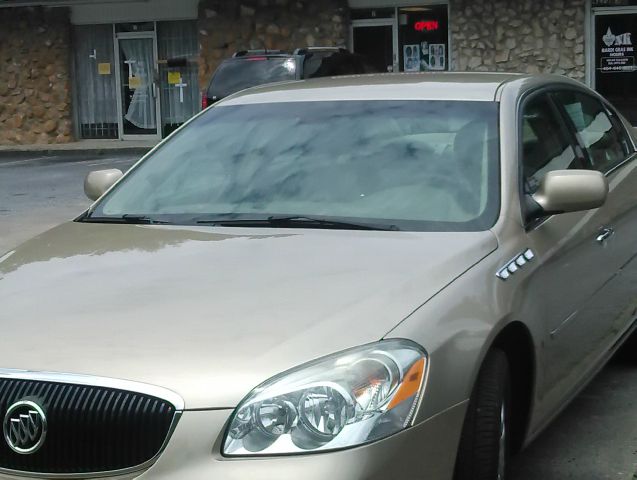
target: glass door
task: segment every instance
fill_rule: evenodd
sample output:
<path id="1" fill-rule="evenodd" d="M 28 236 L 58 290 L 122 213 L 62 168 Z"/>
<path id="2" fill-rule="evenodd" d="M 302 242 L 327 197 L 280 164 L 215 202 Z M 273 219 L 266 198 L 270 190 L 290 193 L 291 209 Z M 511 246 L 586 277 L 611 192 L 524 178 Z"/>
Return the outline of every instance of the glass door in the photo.
<path id="1" fill-rule="evenodd" d="M 157 60 L 156 45 L 154 33 L 119 33 L 117 39 L 119 94 L 119 130 L 121 139 L 144 139 L 159 138 L 159 104 L 157 84 Z"/>
<path id="2" fill-rule="evenodd" d="M 364 56 L 379 72 L 389 72 L 398 71 L 397 64 L 397 34 L 395 26 L 395 21 L 392 19 L 352 20 L 352 46 L 354 52 Z"/>

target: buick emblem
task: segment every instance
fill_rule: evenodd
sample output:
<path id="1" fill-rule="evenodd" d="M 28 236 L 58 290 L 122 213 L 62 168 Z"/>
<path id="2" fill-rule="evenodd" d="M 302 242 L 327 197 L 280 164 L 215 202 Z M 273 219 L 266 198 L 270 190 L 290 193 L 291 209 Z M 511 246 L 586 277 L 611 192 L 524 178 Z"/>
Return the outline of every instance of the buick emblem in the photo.
<path id="1" fill-rule="evenodd" d="M 16 453 L 25 455 L 34 453 L 41 448 L 45 440 L 47 431 L 47 422 L 45 414 L 42 408 L 36 403 L 32 401 L 23 400 L 17 402 L 10 406 L 5 415 L 3 425 L 4 438 L 9 447 Z"/>

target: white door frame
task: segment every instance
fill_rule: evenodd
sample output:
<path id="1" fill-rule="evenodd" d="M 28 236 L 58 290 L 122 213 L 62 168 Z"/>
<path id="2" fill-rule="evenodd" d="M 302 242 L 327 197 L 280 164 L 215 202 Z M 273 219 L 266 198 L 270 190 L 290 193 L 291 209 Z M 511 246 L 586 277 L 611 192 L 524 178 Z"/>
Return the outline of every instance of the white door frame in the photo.
<path id="1" fill-rule="evenodd" d="M 596 38 L 596 17 L 599 16 L 618 15 L 627 14 L 637 14 L 637 6 L 627 6 L 623 7 L 600 7 L 591 9 L 589 28 L 587 55 L 587 62 L 590 66 L 588 69 L 588 85 L 595 90 L 596 86 L 597 60 L 595 56 Z"/>
<path id="2" fill-rule="evenodd" d="M 114 37 L 115 61 L 116 87 L 118 91 L 117 97 L 118 101 L 117 109 L 118 115 L 118 131 L 120 140 L 157 140 L 161 139 L 161 113 L 160 90 L 157 85 L 155 79 L 158 75 L 158 50 L 156 30 L 152 31 L 134 32 L 115 32 L 115 24 L 113 25 Z M 156 121 L 156 134 L 148 134 L 128 135 L 124 134 L 124 129 L 123 122 L 124 118 L 123 107 L 123 93 L 120 62 L 120 50 L 119 41 L 129 39 L 151 39 L 153 43 L 153 57 L 154 63 L 153 68 L 154 74 L 152 80 L 152 90 L 155 99 Z"/>
<path id="3" fill-rule="evenodd" d="M 352 20 L 350 27 L 350 40 L 349 45 L 352 51 L 354 50 L 354 29 L 363 27 L 390 26 L 392 27 L 392 45 L 393 53 L 392 57 L 393 61 L 393 72 L 399 72 L 398 35 L 398 19 L 396 15 L 392 18 L 382 18 L 360 19 Z"/>

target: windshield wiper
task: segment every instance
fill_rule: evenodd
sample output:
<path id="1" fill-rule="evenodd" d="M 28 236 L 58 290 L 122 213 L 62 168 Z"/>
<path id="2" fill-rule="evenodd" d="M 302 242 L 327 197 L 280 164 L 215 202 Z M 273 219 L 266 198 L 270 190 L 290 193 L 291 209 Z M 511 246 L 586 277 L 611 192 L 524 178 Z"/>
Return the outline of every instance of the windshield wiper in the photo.
<path id="1" fill-rule="evenodd" d="M 124 215 L 111 217 L 102 217 L 86 216 L 79 220 L 83 222 L 100 223 L 136 224 L 171 224 L 171 222 L 155 219 L 151 217 L 143 215 L 125 214 Z"/>
<path id="2" fill-rule="evenodd" d="M 399 231 L 400 229 L 395 225 L 355 222 L 335 220 L 327 218 L 299 215 L 279 216 L 270 216 L 264 219 L 203 219 L 195 221 L 198 224 L 204 224 L 218 226 L 260 227 L 287 227 L 339 229 L 390 231 Z"/>

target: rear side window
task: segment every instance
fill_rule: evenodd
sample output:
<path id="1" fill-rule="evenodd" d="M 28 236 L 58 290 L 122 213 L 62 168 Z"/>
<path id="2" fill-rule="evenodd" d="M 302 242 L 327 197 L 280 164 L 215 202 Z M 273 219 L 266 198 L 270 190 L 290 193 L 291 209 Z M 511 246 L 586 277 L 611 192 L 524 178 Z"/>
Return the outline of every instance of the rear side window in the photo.
<path id="1" fill-rule="evenodd" d="M 576 153 L 567 130 L 560 120 L 554 107 L 547 95 L 543 94 L 532 99 L 524 106 L 522 121 L 522 146 L 523 150 L 522 161 L 525 193 L 532 194 L 538 189 L 540 181 L 550 171 L 568 169 L 583 168 L 583 163 Z"/>
<path id="2" fill-rule="evenodd" d="M 570 91 L 562 91 L 554 94 L 557 101 L 563 107 L 575 130 L 580 142 L 588 154 L 593 169 L 603 172 L 606 172 L 625 160 L 631 149 L 625 133 L 616 123 L 612 121 L 602 103 L 593 97 L 580 92 Z"/>
<path id="3" fill-rule="evenodd" d="M 357 74 L 372 73 L 376 71 L 367 64 L 364 57 L 360 55 L 347 52 L 310 52 L 305 56 L 303 64 L 303 79 L 311 78 Z"/>
<path id="4" fill-rule="evenodd" d="M 296 60 L 291 57 L 262 57 L 256 56 L 237 60 L 230 60 L 222 63 L 215 73 L 208 90 L 208 97 L 216 100 L 223 98 L 246 88 L 281 81 L 292 80 L 296 79 Z"/>

